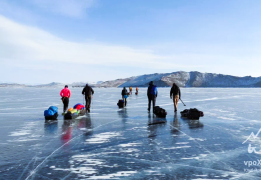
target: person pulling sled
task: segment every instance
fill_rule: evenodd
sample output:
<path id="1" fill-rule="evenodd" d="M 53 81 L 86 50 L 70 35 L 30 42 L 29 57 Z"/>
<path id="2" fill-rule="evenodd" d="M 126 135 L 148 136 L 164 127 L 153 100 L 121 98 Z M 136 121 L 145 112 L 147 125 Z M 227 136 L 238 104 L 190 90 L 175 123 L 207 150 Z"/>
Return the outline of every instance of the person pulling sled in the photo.
<path id="1" fill-rule="evenodd" d="M 136 87 L 136 93 L 134 94 L 138 95 L 138 87 Z"/>
<path id="2" fill-rule="evenodd" d="M 124 105 L 126 106 L 127 105 L 127 101 L 128 93 L 126 87 L 124 87 L 121 94 L 122 96 L 123 102 L 124 100 Z"/>
<path id="3" fill-rule="evenodd" d="M 147 92 L 148 101 L 149 101 L 148 106 L 148 110 L 150 113 L 151 104 L 151 100 L 153 103 L 153 111 L 156 103 L 157 94 L 158 94 L 157 90 L 157 86 L 155 86 L 152 80 L 149 84 L 149 86 Z"/>
<path id="4" fill-rule="evenodd" d="M 178 102 L 181 97 L 180 88 L 175 84 L 177 83 L 173 83 L 173 85 L 170 91 L 170 99 L 174 98 L 173 99 L 174 107 L 174 111 L 177 112 L 177 110 Z"/>
<path id="5" fill-rule="evenodd" d="M 61 98 L 64 105 L 63 112 L 65 113 L 68 107 L 69 103 L 69 99 L 71 96 L 71 92 L 68 88 L 68 85 L 65 85 L 65 88 L 61 90 L 60 95 L 62 98 Z"/>
<path id="6" fill-rule="evenodd" d="M 93 91 L 92 87 L 90 87 L 87 83 L 86 86 L 83 88 L 82 93 L 84 95 L 85 95 L 86 106 L 85 107 L 88 112 L 90 112 L 91 102 L 92 96 L 94 93 L 94 89 Z"/>
<path id="7" fill-rule="evenodd" d="M 132 87 L 129 87 L 129 94 L 132 95 Z"/>

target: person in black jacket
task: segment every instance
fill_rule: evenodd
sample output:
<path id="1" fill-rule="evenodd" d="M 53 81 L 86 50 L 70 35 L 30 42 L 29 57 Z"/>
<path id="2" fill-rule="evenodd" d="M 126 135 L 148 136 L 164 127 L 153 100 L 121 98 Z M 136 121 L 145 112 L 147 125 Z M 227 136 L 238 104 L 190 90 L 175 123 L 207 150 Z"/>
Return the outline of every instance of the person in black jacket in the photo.
<path id="1" fill-rule="evenodd" d="M 173 85 L 170 91 L 170 96 L 171 100 L 173 98 L 174 106 L 174 110 L 176 113 L 177 109 L 178 102 L 181 97 L 180 89 L 174 82 Z"/>
<path id="2" fill-rule="evenodd" d="M 90 108 L 92 96 L 94 93 L 93 88 L 92 90 L 92 86 L 91 88 L 87 83 L 86 85 L 84 88 L 83 87 L 82 94 L 85 95 L 86 105 L 87 106 L 85 106 L 87 111 L 90 112 Z"/>
<path id="3" fill-rule="evenodd" d="M 124 87 L 121 94 L 122 96 L 123 101 L 124 99 L 125 107 L 127 103 L 127 98 L 125 98 L 128 94 L 126 87 Z"/>
<path id="4" fill-rule="evenodd" d="M 149 84 L 149 86 L 147 92 L 148 102 L 149 100 L 148 106 L 148 110 L 150 113 L 151 101 L 153 102 L 153 109 L 154 109 L 156 101 L 157 94 L 158 94 L 156 86 L 155 87 L 153 82 L 152 80 Z M 151 90 L 154 89 L 154 91 Z"/>

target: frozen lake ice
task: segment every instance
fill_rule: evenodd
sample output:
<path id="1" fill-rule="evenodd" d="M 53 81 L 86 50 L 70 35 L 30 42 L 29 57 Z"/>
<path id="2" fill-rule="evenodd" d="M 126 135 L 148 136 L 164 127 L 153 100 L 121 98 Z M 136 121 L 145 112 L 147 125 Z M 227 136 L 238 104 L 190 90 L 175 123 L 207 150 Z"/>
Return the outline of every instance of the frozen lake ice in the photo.
<path id="1" fill-rule="evenodd" d="M 94 89 L 95 92 L 91 109 L 91 113 L 73 120 L 63 120 L 61 101 L 59 95 L 60 89 L 28 88 L 0 88 L 0 179 L 132 179 L 261 179 L 261 171 L 260 137 L 257 133 L 261 127 L 260 107 L 261 103 L 261 89 L 241 88 L 181 88 L 182 99 L 187 106 L 185 107 L 179 101 L 178 113 L 174 113 L 173 103 L 169 96 L 170 88 L 158 88 L 159 93 L 156 104 L 165 109 L 168 113 L 165 124 L 149 125 L 148 124 L 159 119 L 147 112 L 147 105 L 146 88 L 140 88 L 138 97 L 134 94 L 128 98 L 128 103 L 126 108 L 119 110 L 116 104 L 121 97 L 121 88 L 114 88 Z M 180 111 L 186 108 L 197 108 L 206 114 L 197 121 L 192 121 L 180 118 Z M 52 105 L 58 106 L 60 114 L 57 121 L 45 123 L 43 111 Z M 70 100 L 69 107 L 82 102 L 81 88 L 71 88 L 72 96 Z M 244 143 L 252 132 L 257 136 Z"/>

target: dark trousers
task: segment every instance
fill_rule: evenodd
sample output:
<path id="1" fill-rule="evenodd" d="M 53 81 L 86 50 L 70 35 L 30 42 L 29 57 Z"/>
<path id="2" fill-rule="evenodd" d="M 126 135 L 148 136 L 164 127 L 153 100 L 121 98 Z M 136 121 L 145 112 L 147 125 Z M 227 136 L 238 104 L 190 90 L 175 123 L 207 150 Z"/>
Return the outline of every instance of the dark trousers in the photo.
<path id="1" fill-rule="evenodd" d="M 156 101 L 156 96 L 150 96 L 152 97 L 148 97 L 148 102 L 149 100 L 148 105 L 148 109 L 150 112 L 151 102 L 153 102 L 153 109 L 154 109 Z"/>
<path id="2" fill-rule="evenodd" d="M 90 109 L 91 103 L 91 97 L 87 96 L 85 96 L 86 103 L 86 107 L 85 105 L 86 109 Z"/>
<path id="3" fill-rule="evenodd" d="M 124 104 L 126 107 L 127 103 L 127 98 L 124 98 L 124 96 L 122 96 L 123 102 L 124 100 Z"/>
<path id="4" fill-rule="evenodd" d="M 64 113 L 67 109 L 69 104 L 69 98 L 67 97 L 63 97 L 62 99 L 64 106 L 63 112 L 64 110 Z"/>

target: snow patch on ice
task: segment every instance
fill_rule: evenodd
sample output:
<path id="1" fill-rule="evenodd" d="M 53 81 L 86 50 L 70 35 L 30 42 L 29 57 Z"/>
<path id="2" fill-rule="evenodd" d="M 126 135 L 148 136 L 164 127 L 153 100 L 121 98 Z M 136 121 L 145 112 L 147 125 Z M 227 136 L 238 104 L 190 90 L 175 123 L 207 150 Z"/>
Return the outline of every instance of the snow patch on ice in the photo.
<path id="1" fill-rule="evenodd" d="M 139 150 L 134 148 L 123 148 L 125 149 L 120 149 L 120 152 L 129 153 L 135 152 L 139 152 Z"/>
<path id="2" fill-rule="evenodd" d="M 30 138 L 32 139 L 28 138 L 21 138 L 13 140 L 8 140 L 8 142 L 24 142 L 31 141 L 40 140 L 38 139 Z"/>
<path id="3" fill-rule="evenodd" d="M 209 154 L 200 154 L 199 156 L 193 157 L 188 157 L 180 158 L 185 160 L 190 159 L 194 159 L 198 160 L 203 159 Z"/>
<path id="4" fill-rule="evenodd" d="M 120 172 L 110 174 L 106 174 L 101 176 L 93 176 L 87 179 L 108 179 L 115 178 L 119 179 L 116 177 L 124 177 L 131 176 L 133 174 L 137 173 L 137 171 L 118 171 Z"/>
<path id="5" fill-rule="evenodd" d="M 177 146 L 179 147 L 176 147 L 164 148 L 161 149 L 177 149 L 186 148 L 190 148 L 192 146 Z"/>
<path id="6" fill-rule="evenodd" d="M 194 140 L 201 141 L 205 141 L 207 139 L 195 138 L 189 138 L 189 140 Z"/>
<path id="7" fill-rule="evenodd" d="M 102 133 L 95 135 L 91 138 L 86 140 L 87 143 L 92 144 L 96 144 L 108 142 L 110 141 L 110 139 L 121 135 L 120 133 L 116 132 L 104 132 L 106 133 Z"/>
<path id="8" fill-rule="evenodd" d="M 235 120 L 237 119 L 227 117 L 223 117 L 221 116 L 216 118 L 227 120 Z"/>
<path id="9" fill-rule="evenodd" d="M 175 143 L 178 144 L 188 144 L 190 142 L 178 142 L 180 143 Z"/>
<path id="10" fill-rule="evenodd" d="M 31 134 L 31 133 L 33 126 L 37 123 L 33 122 L 28 122 L 30 123 L 26 123 L 20 130 L 15 130 L 17 131 L 11 132 L 12 133 L 8 136 L 22 136 L 26 135 Z"/>
<path id="11" fill-rule="evenodd" d="M 214 98 L 210 98 L 198 100 L 194 100 L 197 101 L 207 101 L 216 100 L 220 98 L 215 97 Z"/>
<path id="12" fill-rule="evenodd" d="M 123 147 L 131 147 L 141 145 L 141 143 L 128 143 L 126 144 L 121 144 L 118 146 Z"/>
<path id="13" fill-rule="evenodd" d="M 8 136 L 22 136 L 30 134 L 30 130 L 22 130 L 15 132 L 11 132 L 11 135 Z"/>

